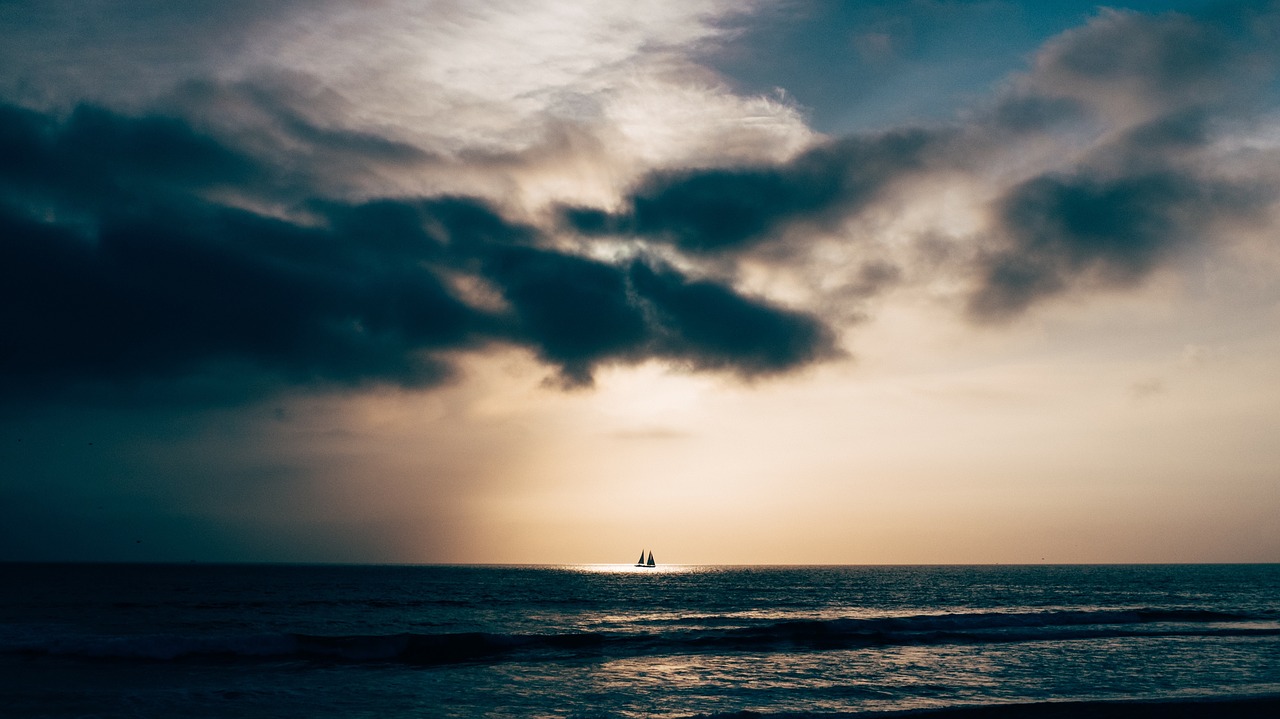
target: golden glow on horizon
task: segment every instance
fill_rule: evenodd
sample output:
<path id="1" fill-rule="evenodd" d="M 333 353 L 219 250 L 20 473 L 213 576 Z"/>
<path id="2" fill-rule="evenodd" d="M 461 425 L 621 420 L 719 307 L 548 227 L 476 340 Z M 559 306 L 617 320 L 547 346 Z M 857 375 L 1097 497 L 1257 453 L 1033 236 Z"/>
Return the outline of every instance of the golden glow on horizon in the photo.
<path id="1" fill-rule="evenodd" d="M 1051 38 L 1002 79 L 963 90 L 966 105 L 930 124 L 889 105 L 875 125 L 810 126 L 809 110 L 715 63 L 759 18 L 733 1 L 393 3 L 337 11 L 317 3 L 265 22 L 233 47 L 171 39 L 117 58 L 140 87 L 85 97 L 96 71 L 87 61 L 109 56 L 87 37 L 77 65 L 49 42 L 57 133 L 78 127 L 81 104 L 117 114 L 120 126 L 159 113 L 212 145 L 263 164 L 257 180 L 227 188 L 198 171 L 171 188 L 296 221 L 292 206 L 355 208 L 373 197 L 394 205 L 428 198 L 410 217 L 434 216 L 435 197 L 461 198 L 493 209 L 478 220 L 431 218 L 430 235 L 454 235 L 439 257 L 422 247 L 381 255 L 380 245 L 412 241 L 373 220 L 352 235 L 351 257 L 369 255 L 369 277 L 247 254 L 227 267 L 281 267 L 299 280 L 333 275 L 333 296 L 317 292 L 317 315 L 297 309 L 297 335 L 186 341 L 172 357 L 149 340 L 166 322 L 136 327 L 140 347 L 159 351 L 155 367 L 123 357 L 120 388 L 168 382 L 168 372 L 204 383 L 205 362 L 252 382 L 193 412 L 140 406 L 113 416 L 91 393 L 61 420 L 59 402 L 36 408 L 31 425 L 66 423 L 19 448 L 28 484 L 0 484 L 0 496 L 43 501 L 57 522 L 31 521 L 54 540 L 113 502 L 119 534 L 133 531 L 134 512 L 157 527 L 209 552 L 279 552 L 280 559 L 567 565 L 581 571 L 647 575 L 696 571 L 701 564 L 1275 561 L 1280 559 L 1280 118 L 1235 96 L 1249 81 L 1228 57 L 1146 87 L 1163 33 L 1135 35 L 1139 42 L 1108 73 L 1081 73 L 1060 54 L 1091 35 L 1088 26 Z M 626 279 L 625 262 L 639 256 L 810 316 L 835 332 L 848 356 L 750 380 L 635 357 L 701 356 L 745 372 L 757 369 L 751 313 L 718 310 L 713 302 L 682 315 Z M 502 259 L 517 235 L 524 251 L 570 253 L 614 266 L 594 268 L 607 278 L 596 320 L 586 322 L 562 300 L 542 304 L 541 282 L 573 282 L 573 274 L 525 272 Z M 42 219 L 70 238 L 98 219 L 98 201 L 73 209 L 85 188 L 40 186 L 14 200 L 24 213 L 41 204 L 71 203 Z M 1015 295 L 1007 322 L 975 323 L 965 307 L 977 287 L 1012 266 L 1009 293 L 1035 299 L 1024 314 Z M 459 312 L 459 337 L 435 336 L 436 291 L 408 291 L 437 273 L 476 314 Z M 561 204 L 619 211 L 617 238 L 575 232 Z M 431 389 L 403 389 L 403 367 L 423 356 L 450 362 L 458 372 Z M 595 363 L 593 388 L 564 388 L 555 371 L 564 346 Z M 116 433 L 113 458 L 67 452 L 46 437 Z M 921 66 L 884 91 L 927 95 L 944 83 Z M 607 319 L 626 312 L 664 317 L 617 340 Z M 130 281 L 171 291 L 140 246 Z M 753 196 L 741 229 L 706 210 Z M 661 546 L 656 570 L 622 564 L 641 544 Z M 1154 212 L 1146 240 L 1124 220 L 1130 210 Z M 1198 227 L 1200 203 L 1225 204 L 1213 226 Z M 137 168 L 94 163 L 93 173 L 130 179 Z M 1142 14 L 1103 12 L 1093 23 L 1138 23 Z M 308 209 L 308 232 L 326 227 L 329 210 Z M 64 391 L 107 366 L 84 366 Z M 363 333 L 332 317 L 367 317 Z M 1097 203 L 1101 229 L 1079 220 Z M 49 461 L 27 448 L 45 442 Z"/>
<path id="2" fill-rule="evenodd" d="M 876 357 L 776 383 L 741 388 L 720 378 L 675 376 L 658 364 L 602 371 L 595 391 L 563 394 L 528 381 L 538 368 L 516 354 L 469 365 L 490 392 L 473 396 L 465 383 L 426 404 L 432 407 L 389 453 L 418 457 L 419 470 L 398 483 L 402 506 L 429 507 L 443 498 L 462 510 L 449 544 L 426 541 L 407 529 L 398 556 L 417 561 L 605 562 L 635 553 L 636 538 L 660 538 L 670 561 L 723 564 L 1173 561 L 1212 561 L 1230 557 L 1263 559 L 1280 549 L 1267 517 L 1280 506 L 1269 469 L 1280 457 L 1259 450 L 1251 419 L 1280 401 L 1266 360 L 1276 348 L 1266 342 L 1198 353 L 1212 359 L 1187 362 L 1185 343 L 1124 354 L 1105 342 L 1067 362 L 1056 355 L 1050 338 L 1035 327 L 982 349 L 981 343 L 919 355 L 909 343 L 895 346 L 909 362 Z M 1206 485 L 1197 478 L 1218 473 L 1224 456 L 1233 458 L 1231 485 Z M 443 461 L 469 467 L 474 479 L 444 485 Z M 470 454 L 446 441 L 423 446 L 422 439 L 439 434 L 470 438 Z M 1134 387 L 1153 376 L 1162 388 L 1138 394 Z M 1257 388 L 1246 395 L 1230 389 L 1242 382 Z M 413 395 L 383 399 L 412 406 Z"/>
<path id="3" fill-rule="evenodd" d="M 1272 222 L 1227 252 L 1256 251 L 1259 260 L 1216 257 L 1192 301 L 1189 273 L 1159 272 L 1139 288 L 1050 303 L 1009 327 L 975 329 L 962 318 L 973 256 L 999 241 L 991 204 L 1026 178 L 1070 170 L 1157 109 L 1130 87 L 1100 86 L 1067 88 L 1101 102 L 1100 127 L 1014 137 L 972 125 L 969 164 L 905 176 L 847 219 L 797 228 L 793 262 L 763 254 L 722 269 L 741 289 L 834 321 L 853 360 L 745 387 L 723 377 L 689 376 L 659 362 L 598 368 L 594 390 L 564 393 L 537 384 L 552 371 L 521 350 L 460 355 L 461 383 L 429 393 L 368 394 L 339 401 L 297 441 L 322 461 L 323 486 L 342 500 L 341 517 L 394 528 L 390 551 L 408 561 L 614 562 L 633 553 L 638 538 L 662 542 L 673 560 L 724 563 L 887 563 L 1089 561 L 1186 561 L 1280 557 L 1280 538 L 1269 529 L 1280 502 L 1275 486 L 1277 385 Z M 638 16 L 620 6 L 497 6 L 433 17 L 409 14 L 368 57 L 351 57 L 343 36 L 387 32 L 363 12 L 301 34 L 291 29 L 259 51 L 289 67 L 332 67 L 329 82 L 356 102 L 352 128 L 392 129 L 424 147 L 476 153 L 487 162 L 412 169 L 401 190 L 480 194 L 537 223 L 548 204 L 560 201 L 619 209 L 619 194 L 652 169 L 730 166 L 783 160 L 819 138 L 785 96 L 739 96 L 685 50 L 719 37 L 718 3 L 660 3 Z M 1275 151 L 1275 117 L 1241 141 L 1248 151 L 1222 148 L 1246 175 Z M 636 251 L 634 238 L 580 240 L 558 228 L 557 246 L 612 260 Z M 883 292 L 859 291 L 860 274 L 870 261 L 923 273 Z M 1010 86 L 1041 81 L 1053 68 L 1051 42 Z M 657 243 L 648 249 L 688 270 L 711 263 Z M 479 307 L 504 304 L 488 287 L 461 288 Z M 1207 348 L 1204 362 L 1186 363 L 1186 346 Z M 612 563 L 598 571 L 654 572 Z"/>
<path id="4" fill-rule="evenodd" d="M 578 572 L 594 574 L 636 574 L 640 575 L 701 573 L 709 571 L 714 571 L 714 567 L 702 565 L 659 564 L 653 567 L 640 567 L 633 564 L 575 564 L 559 565 L 555 568 Z"/>

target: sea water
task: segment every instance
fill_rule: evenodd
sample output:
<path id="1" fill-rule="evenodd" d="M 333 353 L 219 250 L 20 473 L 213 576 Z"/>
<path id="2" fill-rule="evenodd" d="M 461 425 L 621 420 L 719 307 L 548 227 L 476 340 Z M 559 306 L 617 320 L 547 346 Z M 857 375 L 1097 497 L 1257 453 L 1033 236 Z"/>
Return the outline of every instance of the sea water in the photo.
<path id="1" fill-rule="evenodd" d="M 1280 715 L 1280 565 L 1144 566 L 805 567 L 453 566 L 76 565 L 0 564 L 0 717 L 631 717 L 856 715 L 879 712 L 1021 705 L 1026 716 L 1050 715 L 1065 702 L 1159 701 L 1157 715 L 1188 707 L 1208 707 L 1202 715 Z"/>

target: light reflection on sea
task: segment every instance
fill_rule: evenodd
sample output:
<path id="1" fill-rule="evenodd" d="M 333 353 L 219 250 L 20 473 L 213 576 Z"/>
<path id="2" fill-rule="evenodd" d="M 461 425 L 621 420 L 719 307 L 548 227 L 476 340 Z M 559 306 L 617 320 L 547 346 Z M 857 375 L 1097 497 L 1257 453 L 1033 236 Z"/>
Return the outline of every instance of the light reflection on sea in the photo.
<path id="1" fill-rule="evenodd" d="M 747 711 L 802 716 L 1020 702 L 1212 697 L 1280 693 L 1280 567 L 740 567 L 603 565 L 538 567 L 196 566 L 6 566 L 0 580 L 0 715 L 65 719 L 85 716 L 246 717 L 532 717 L 674 717 Z"/>
<path id="2" fill-rule="evenodd" d="M 550 568 L 566 571 L 596 574 L 625 574 L 648 575 L 684 574 L 704 573 L 722 570 L 724 568 L 706 565 L 659 564 L 653 567 L 630 564 L 573 564 L 571 565 L 551 565 Z"/>

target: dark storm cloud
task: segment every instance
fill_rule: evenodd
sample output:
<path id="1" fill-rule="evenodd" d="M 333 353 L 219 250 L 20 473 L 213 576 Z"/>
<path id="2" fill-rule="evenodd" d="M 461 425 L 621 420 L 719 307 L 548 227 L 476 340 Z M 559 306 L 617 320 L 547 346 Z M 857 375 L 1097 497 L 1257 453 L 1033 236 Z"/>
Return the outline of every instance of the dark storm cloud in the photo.
<path id="1" fill-rule="evenodd" d="M 66 199 L 89 205 L 117 201 L 143 193 L 247 182 L 255 172 L 254 163 L 245 156 L 193 130 L 183 119 L 167 117 L 128 118 L 94 106 L 80 105 L 63 121 L 13 105 L 0 104 L 0 186 L 7 186 L 11 195 L 32 195 Z"/>
<path id="2" fill-rule="evenodd" d="M 925 167 L 928 151 L 941 142 L 933 132 L 910 130 L 869 137 L 853 137 L 816 147 L 781 165 L 667 171 L 650 174 L 627 199 L 628 211 L 617 216 L 585 208 L 568 208 L 563 215 L 574 228 L 586 234 L 621 233 L 663 240 L 689 252 L 721 252 L 745 248 L 775 236 L 776 231 L 789 222 L 829 223 L 872 201 L 883 188 L 906 174 Z"/>
<path id="3" fill-rule="evenodd" d="M 649 306 L 657 331 L 658 353 L 685 361 L 700 369 L 731 369 L 747 376 L 775 374 L 837 355 L 834 339 L 829 329 L 813 316 L 781 309 L 763 300 L 744 298 L 725 285 L 706 280 L 690 280 L 669 268 L 657 267 L 638 261 L 631 265 L 629 275 L 636 292 Z"/>
<path id="4" fill-rule="evenodd" d="M 485 267 L 485 274 L 497 284 L 514 309 L 519 334 L 529 343 L 536 346 L 544 359 L 560 366 L 565 380 L 570 384 L 590 384 L 592 366 L 603 360 L 637 355 L 647 346 L 650 330 L 641 310 L 629 295 L 626 277 L 621 268 L 593 260 L 560 253 L 523 248 L 508 248 L 493 252 Z"/>
<path id="5" fill-rule="evenodd" d="M 95 383 L 179 380 L 235 365 L 254 389 L 287 383 L 431 385 L 450 375 L 439 352 L 499 341 L 528 346 L 573 384 L 589 384 L 596 365 L 658 356 L 683 360 L 696 369 L 730 370 L 746 376 L 785 371 L 830 354 L 830 336 L 818 320 L 737 295 L 730 287 L 628 264 L 608 263 L 551 250 L 537 229 L 508 221 L 482 200 L 464 197 L 389 199 L 355 203 L 317 197 L 305 204 L 304 220 L 272 217 L 210 201 L 204 191 L 228 185 L 243 190 L 266 186 L 274 168 L 171 117 L 130 117 L 86 105 L 62 119 L 9 105 L 0 109 L 0 370 L 0 389 L 6 397 L 37 396 Z M 497 289 L 507 306 L 478 309 L 449 288 L 452 278 L 469 278 Z"/>
<path id="6" fill-rule="evenodd" d="M 728 286 L 707 279 L 692 280 L 671 268 L 636 259 L 627 265 L 616 265 L 550 251 L 527 248 L 506 248 L 492 254 L 484 273 L 498 285 L 513 308 L 517 337 L 537 349 L 544 359 L 561 367 L 562 379 L 568 385 L 590 384 L 592 367 L 603 362 L 661 357 L 701 370 L 728 370 L 747 378 L 782 373 L 838 354 L 831 331 L 814 316 L 781 308 L 763 300 L 744 297 Z"/>
<path id="7" fill-rule="evenodd" d="M 433 273 L 412 264 L 393 266 L 376 256 L 370 261 L 343 235 L 222 208 L 183 206 L 123 217 L 102 217 L 92 235 L 8 213 L 0 217 L 5 240 L 0 248 L 0 293 L 5 329 L 0 367 L 6 376 L 54 384 L 70 378 L 107 379 L 173 374 L 199 370 L 203 363 L 243 359 L 295 381 L 384 379 L 408 385 L 437 381 L 442 368 L 415 355 L 412 350 L 461 344 L 479 321 L 474 312 L 449 294 Z"/>

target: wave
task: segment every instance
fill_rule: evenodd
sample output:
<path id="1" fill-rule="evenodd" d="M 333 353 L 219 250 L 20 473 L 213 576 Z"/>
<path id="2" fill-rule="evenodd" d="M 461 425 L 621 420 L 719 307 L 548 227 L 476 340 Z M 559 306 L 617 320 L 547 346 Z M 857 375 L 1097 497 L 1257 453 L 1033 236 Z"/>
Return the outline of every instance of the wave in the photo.
<path id="1" fill-rule="evenodd" d="M 851 648 L 862 646 L 951 643 L 987 643 L 1139 636 L 1228 636 L 1251 635 L 1280 636 L 1280 625 L 1268 617 L 1204 610 L 1135 609 L 1026 612 L 990 612 L 894 617 L 780 621 L 760 626 L 692 633 L 687 639 L 690 643 L 742 651 L 766 651 L 789 648 L 817 650 Z"/>
<path id="2" fill-rule="evenodd" d="M 1280 625 L 1274 617 L 1201 610 L 1136 609 L 1132 610 L 996 612 L 764 622 L 756 625 L 646 633 L 596 632 L 539 634 L 469 633 L 358 635 L 318 635 L 291 633 L 240 635 L 149 635 L 53 637 L 0 640 L 0 653 L 92 659 L 179 660 L 183 659 L 236 660 L 293 660 L 343 662 L 390 662 L 431 665 L 473 661 L 554 659 L 587 656 L 627 656 L 707 652 L 745 652 L 816 651 L 913 644 L 982 643 L 1157 636 L 1280 636 Z"/>
<path id="3" fill-rule="evenodd" d="M 290 633 L 273 633 L 231 636 L 191 636 L 167 634 L 123 636 L 94 636 L 0 641 L 0 654 L 70 657 L 88 659 L 127 659 L 164 661 L 186 659 L 234 660 L 238 659 L 319 660 L 342 662 L 401 662 L 421 664 L 451 663 L 518 653 L 573 652 L 602 649 L 607 640 L 606 635 L 589 633 L 577 634 L 518 635 L 474 632 L 438 634 L 402 633 L 386 635 L 314 635 Z"/>
<path id="4" fill-rule="evenodd" d="M 1005 703 L 906 710 L 859 712 L 766 712 L 744 711 L 690 716 L 686 719 L 1074 719 L 1079 716 L 1095 719 L 1199 719 L 1208 715 L 1225 719 L 1270 719 L 1280 714 L 1280 695 L 1246 696 L 1209 696 L 1173 699 L 1135 700 L 1130 699 L 1040 702 L 1034 703 Z"/>

